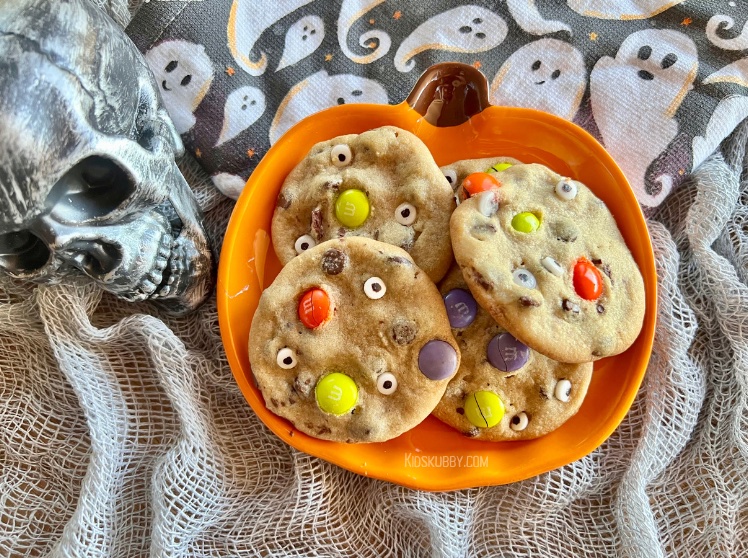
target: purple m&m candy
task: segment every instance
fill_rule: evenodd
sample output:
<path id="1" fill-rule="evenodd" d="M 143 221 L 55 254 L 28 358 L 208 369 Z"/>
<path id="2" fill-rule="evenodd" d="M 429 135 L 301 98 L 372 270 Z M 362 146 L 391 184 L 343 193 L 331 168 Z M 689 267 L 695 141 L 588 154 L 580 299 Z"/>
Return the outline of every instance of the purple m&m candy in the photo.
<path id="1" fill-rule="evenodd" d="M 456 351 L 449 343 L 439 340 L 431 340 L 422 347 L 419 353 L 418 363 L 420 371 L 428 378 L 435 381 L 445 379 L 450 377 L 456 372 L 458 363 L 458 357 Z"/>
<path id="2" fill-rule="evenodd" d="M 456 328 L 463 328 L 468 326 L 475 320 L 477 309 L 477 304 L 471 293 L 464 289 L 456 288 L 449 291 L 444 297 L 444 301 L 451 327 Z"/>
<path id="3" fill-rule="evenodd" d="M 488 359 L 492 366 L 502 371 L 509 372 L 517 370 L 526 364 L 529 358 L 529 348 L 507 332 L 497 335 L 492 338 L 488 345 L 487 354 Z"/>

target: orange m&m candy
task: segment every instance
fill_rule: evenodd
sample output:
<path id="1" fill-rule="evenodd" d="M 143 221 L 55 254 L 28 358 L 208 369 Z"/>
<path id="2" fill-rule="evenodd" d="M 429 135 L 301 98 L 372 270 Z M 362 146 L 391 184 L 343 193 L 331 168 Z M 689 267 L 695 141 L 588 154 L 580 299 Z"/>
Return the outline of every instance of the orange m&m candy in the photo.
<path id="1" fill-rule="evenodd" d="M 469 197 L 481 192 L 492 190 L 500 187 L 501 185 L 497 178 L 490 174 L 481 172 L 469 174 L 462 182 L 462 186 L 465 197 Z"/>
<path id="2" fill-rule="evenodd" d="M 300 300 L 298 310 L 298 314 L 300 319 L 305 326 L 310 329 L 314 329 L 320 326 L 326 322 L 330 315 L 330 299 L 327 293 L 323 290 L 319 288 L 314 288 L 304 293 Z"/>
<path id="3" fill-rule="evenodd" d="M 573 283 L 576 293 L 582 298 L 590 301 L 598 299 L 601 295 L 603 291 L 603 280 L 600 272 L 590 261 L 585 258 L 580 258 L 575 264 L 573 272 Z"/>

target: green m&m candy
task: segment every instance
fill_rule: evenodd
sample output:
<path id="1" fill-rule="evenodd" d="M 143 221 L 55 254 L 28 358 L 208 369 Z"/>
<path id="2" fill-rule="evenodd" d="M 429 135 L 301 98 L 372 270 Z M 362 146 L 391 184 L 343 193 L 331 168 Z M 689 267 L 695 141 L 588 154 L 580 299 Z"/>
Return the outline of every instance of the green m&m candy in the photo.
<path id="1" fill-rule="evenodd" d="M 514 229 L 520 232 L 527 233 L 531 233 L 537 230 L 540 225 L 540 221 L 536 215 L 530 212 L 523 212 L 515 215 L 512 220 L 511 224 Z"/>

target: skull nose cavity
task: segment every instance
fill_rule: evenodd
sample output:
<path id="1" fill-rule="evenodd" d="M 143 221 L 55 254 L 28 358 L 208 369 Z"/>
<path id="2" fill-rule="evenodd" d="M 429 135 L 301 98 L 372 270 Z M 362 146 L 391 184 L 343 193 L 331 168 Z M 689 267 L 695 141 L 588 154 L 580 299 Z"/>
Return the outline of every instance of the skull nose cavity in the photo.
<path id="1" fill-rule="evenodd" d="M 60 254 L 61 258 L 93 278 L 99 278 L 115 270 L 120 264 L 122 260 L 122 252 L 120 247 L 116 245 L 98 240 L 88 240 L 84 241 L 75 241 L 67 245 Z"/>

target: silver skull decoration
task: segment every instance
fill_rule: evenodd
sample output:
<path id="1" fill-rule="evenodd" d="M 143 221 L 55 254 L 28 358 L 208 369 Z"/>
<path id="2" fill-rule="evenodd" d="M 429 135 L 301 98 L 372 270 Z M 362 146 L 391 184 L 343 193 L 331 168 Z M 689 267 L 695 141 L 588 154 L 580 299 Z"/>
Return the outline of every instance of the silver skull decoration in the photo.
<path id="1" fill-rule="evenodd" d="M 194 196 L 173 159 L 183 153 L 182 143 L 161 102 L 155 81 L 138 49 L 114 22 L 86 0 L 16 0 L 0 3 L 0 269 L 14 277 L 44 283 L 58 282 L 63 277 L 83 274 L 113 294 L 128 301 L 154 300 L 173 313 L 185 313 L 198 307 L 212 290 L 214 262 Z"/>

